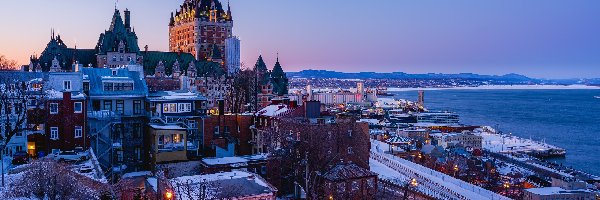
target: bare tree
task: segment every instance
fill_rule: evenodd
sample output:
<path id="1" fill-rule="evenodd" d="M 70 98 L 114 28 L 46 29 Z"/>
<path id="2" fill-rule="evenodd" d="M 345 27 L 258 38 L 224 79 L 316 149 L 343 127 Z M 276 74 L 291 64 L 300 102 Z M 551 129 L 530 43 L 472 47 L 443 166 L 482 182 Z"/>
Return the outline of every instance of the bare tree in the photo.
<path id="1" fill-rule="evenodd" d="M 17 62 L 15 60 L 11 60 L 7 58 L 3 55 L 0 54 L 0 71 L 4 71 L 15 70 L 17 69 Z"/>
<path id="2" fill-rule="evenodd" d="M 35 197 L 39 199 L 46 198 L 50 200 L 63 199 L 100 199 L 103 194 L 109 189 L 107 184 L 99 182 L 77 173 L 70 170 L 65 164 L 56 162 L 50 159 L 42 159 L 33 162 L 25 167 L 21 177 L 12 182 L 9 187 L 9 198 L 24 198 Z"/>
<path id="3" fill-rule="evenodd" d="M 237 73 L 232 76 L 233 80 L 230 91 L 227 91 L 226 101 L 230 103 L 227 105 L 231 108 L 227 109 L 235 113 L 240 113 L 248 110 L 244 107 L 250 103 L 251 90 L 253 78 L 253 70 L 243 69 Z"/>
<path id="4" fill-rule="evenodd" d="M 0 76 L 0 125 L 2 125 L 0 133 L 0 161 L 2 161 L 2 171 L 4 168 L 3 155 L 13 137 L 19 135 L 25 135 L 27 130 L 29 130 L 28 123 L 28 112 L 30 107 L 33 112 L 39 112 L 44 104 L 45 98 L 43 86 L 36 90 L 32 90 L 28 82 L 16 80 L 15 77 Z M 2 186 L 4 186 L 4 173 L 2 173 Z M 42 115 L 32 115 L 37 117 L 42 117 Z"/>

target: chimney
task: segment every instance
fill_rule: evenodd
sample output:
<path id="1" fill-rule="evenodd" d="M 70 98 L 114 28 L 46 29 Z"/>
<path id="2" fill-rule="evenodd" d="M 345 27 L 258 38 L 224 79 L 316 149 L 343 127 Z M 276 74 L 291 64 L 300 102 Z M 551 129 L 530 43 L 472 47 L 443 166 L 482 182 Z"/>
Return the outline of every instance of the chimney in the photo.
<path id="1" fill-rule="evenodd" d="M 125 18 L 125 27 L 128 31 L 131 30 L 130 21 L 130 12 L 127 8 L 124 12 Z"/>
<path id="2" fill-rule="evenodd" d="M 224 115 L 224 100 L 222 99 L 217 100 L 218 102 L 218 108 L 219 114 L 220 116 Z"/>
<path id="3" fill-rule="evenodd" d="M 67 101 L 67 102 L 71 101 L 71 93 L 70 91 L 67 91 L 63 92 L 63 101 Z"/>

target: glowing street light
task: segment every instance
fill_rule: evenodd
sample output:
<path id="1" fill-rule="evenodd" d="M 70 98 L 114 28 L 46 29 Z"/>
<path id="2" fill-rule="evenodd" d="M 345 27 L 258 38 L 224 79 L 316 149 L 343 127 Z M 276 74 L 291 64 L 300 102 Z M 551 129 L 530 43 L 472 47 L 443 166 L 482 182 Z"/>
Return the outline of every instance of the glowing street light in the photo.
<path id="1" fill-rule="evenodd" d="M 165 198 L 168 200 L 171 200 L 173 197 L 173 193 L 171 191 L 167 191 L 165 194 Z"/>
<path id="2" fill-rule="evenodd" d="M 413 178 L 410 183 L 412 185 L 410 186 L 416 187 L 418 184 L 417 180 L 414 178 Z"/>

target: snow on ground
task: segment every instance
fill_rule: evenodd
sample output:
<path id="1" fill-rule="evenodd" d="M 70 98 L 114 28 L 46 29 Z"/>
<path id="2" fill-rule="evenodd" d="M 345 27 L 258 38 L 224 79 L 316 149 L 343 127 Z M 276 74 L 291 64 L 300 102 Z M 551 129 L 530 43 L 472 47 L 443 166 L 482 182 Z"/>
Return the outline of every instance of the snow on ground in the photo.
<path id="1" fill-rule="evenodd" d="M 526 90 L 537 89 L 535 90 L 542 89 L 600 89 L 600 87 L 595 86 L 579 85 L 484 85 L 476 87 L 474 86 L 464 87 L 459 87 L 437 88 L 388 88 L 387 91 L 391 91 L 398 92 L 405 91 L 428 90 L 483 90 L 487 89 L 491 90 L 508 89 L 519 89 Z"/>
<path id="2" fill-rule="evenodd" d="M 500 174 L 505 175 L 512 173 L 514 174 L 519 173 L 523 175 L 523 177 L 526 177 L 534 174 L 533 172 L 527 169 L 522 168 L 509 163 L 508 163 L 503 162 L 499 164 L 498 169 L 497 169 Z"/>
<path id="3" fill-rule="evenodd" d="M 396 171 L 377 161 L 373 159 L 369 159 L 370 172 L 371 171 L 377 173 L 379 178 L 401 182 L 405 182 L 409 180 L 409 177 L 406 176 Z"/>
<path id="4" fill-rule="evenodd" d="M 544 169 L 548 171 L 551 171 L 559 174 L 565 177 L 573 177 L 573 175 L 567 173 L 554 169 L 535 163 L 531 163 L 531 162 L 527 164 L 531 165 Z"/>

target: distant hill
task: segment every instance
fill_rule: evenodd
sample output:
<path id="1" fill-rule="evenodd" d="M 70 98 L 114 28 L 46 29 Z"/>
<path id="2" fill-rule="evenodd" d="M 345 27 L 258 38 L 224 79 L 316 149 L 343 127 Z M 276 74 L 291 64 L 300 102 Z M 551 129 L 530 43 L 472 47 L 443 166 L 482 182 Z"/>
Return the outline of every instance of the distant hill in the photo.
<path id="1" fill-rule="evenodd" d="M 287 76 L 290 78 L 327 78 L 350 79 L 466 79 L 489 80 L 501 81 L 520 82 L 524 82 L 528 81 L 535 82 L 540 81 L 523 75 L 513 73 L 499 76 L 500 75 L 483 75 L 471 73 L 446 74 L 438 73 L 416 74 L 409 74 L 402 72 L 381 73 L 375 72 L 365 72 L 351 73 L 321 70 L 304 70 L 299 72 L 287 72 Z"/>

